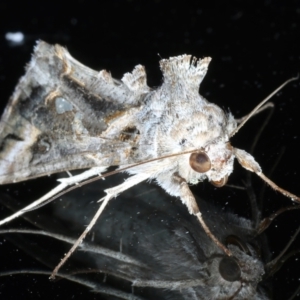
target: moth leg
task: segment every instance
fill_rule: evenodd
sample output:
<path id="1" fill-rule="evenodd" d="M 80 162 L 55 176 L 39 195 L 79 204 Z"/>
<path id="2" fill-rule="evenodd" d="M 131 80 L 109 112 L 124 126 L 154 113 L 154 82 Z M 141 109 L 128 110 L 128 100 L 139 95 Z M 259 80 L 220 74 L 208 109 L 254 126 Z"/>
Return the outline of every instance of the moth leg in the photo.
<path id="1" fill-rule="evenodd" d="M 68 252 L 61 261 L 55 268 L 51 274 L 50 279 L 54 279 L 60 269 L 72 254 L 81 243 L 88 233 L 93 227 L 108 203 L 111 199 L 124 191 L 137 184 L 151 177 L 151 174 L 143 173 L 144 174 L 139 174 L 128 178 L 125 182 L 115 187 L 109 189 L 103 190 L 108 194 L 98 201 L 102 202 L 98 210 L 86 228 Z"/>
<path id="2" fill-rule="evenodd" d="M 217 238 L 210 230 L 203 219 L 198 205 L 194 196 L 189 188 L 188 184 L 185 179 L 181 177 L 178 173 L 174 173 L 176 174 L 173 174 L 173 181 L 179 184 L 180 188 L 180 197 L 182 202 L 187 206 L 189 213 L 195 215 L 198 219 L 202 227 L 206 233 L 221 250 L 225 252 L 228 256 L 232 255 L 231 251 L 217 239 Z"/>
<path id="3" fill-rule="evenodd" d="M 107 199 L 109 200 L 113 198 L 118 196 L 119 194 L 132 187 L 138 184 L 143 181 L 144 181 L 150 177 L 150 174 L 144 173 L 142 174 L 140 174 L 129 177 L 125 182 L 115 187 L 104 190 L 104 191 L 107 195 L 101 199 L 100 198 L 99 202 L 104 201 Z"/>
<path id="4" fill-rule="evenodd" d="M 259 165 L 255 160 L 254 157 L 245 151 L 237 148 L 234 148 L 234 153 L 238 161 L 241 165 L 245 169 L 255 173 L 260 177 L 270 186 L 275 190 L 294 201 L 300 203 L 300 197 L 297 196 L 282 188 L 277 185 L 262 173 L 261 167 Z"/>
<path id="5" fill-rule="evenodd" d="M 74 184 L 81 182 L 93 176 L 98 175 L 103 172 L 108 168 L 106 167 L 96 167 L 88 170 L 80 174 L 71 177 L 58 179 L 59 182 L 60 180 L 60 184 L 49 192 L 40 198 L 24 208 L 20 210 L 8 217 L 0 221 L 0 225 L 4 224 L 22 215 L 27 212 L 32 210 L 43 204 L 52 197 L 56 195 L 67 187 Z"/>
<path id="6" fill-rule="evenodd" d="M 69 177 L 56 179 L 58 181 L 69 186 L 72 185 L 77 184 L 93 176 L 97 176 L 95 175 L 101 176 L 101 173 L 105 172 L 107 169 L 107 167 L 95 167 L 88 170 L 77 175 L 72 175 Z"/>

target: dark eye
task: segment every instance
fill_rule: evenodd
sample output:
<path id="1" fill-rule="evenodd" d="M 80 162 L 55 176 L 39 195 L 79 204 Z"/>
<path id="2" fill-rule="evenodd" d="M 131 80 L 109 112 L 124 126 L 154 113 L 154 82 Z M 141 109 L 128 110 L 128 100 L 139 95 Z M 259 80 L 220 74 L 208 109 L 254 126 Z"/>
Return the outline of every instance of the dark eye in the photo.
<path id="1" fill-rule="evenodd" d="M 231 282 L 235 281 L 240 280 L 241 276 L 241 271 L 239 266 L 237 262 L 234 258 L 226 257 L 224 257 L 220 262 L 219 267 L 219 271 L 224 280 Z"/>
<path id="2" fill-rule="evenodd" d="M 202 152 L 198 153 L 193 153 L 191 154 L 189 162 L 192 169 L 197 172 L 202 173 L 204 173 L 210 170 L 211 168 L 211 162 L 209 158 L 206 153 Z"/>
<path id="3" fill-rule="evenodd" d="M 216 187 L 220 187 L 224 186 L 227 182 L 228 181 L 228 177 L 226 174 L 226 176 L 222 178 L 218 181 L 211 181 L 211 185 L 212 184 Z"/>

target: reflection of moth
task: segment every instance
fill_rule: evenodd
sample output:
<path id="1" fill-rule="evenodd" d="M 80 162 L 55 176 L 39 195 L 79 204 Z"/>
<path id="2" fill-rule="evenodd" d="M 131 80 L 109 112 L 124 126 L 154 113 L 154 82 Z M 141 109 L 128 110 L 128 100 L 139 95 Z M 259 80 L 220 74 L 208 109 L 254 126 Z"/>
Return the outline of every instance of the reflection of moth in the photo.
<path id="1" fill-rule="evenodd" d="M 251 155 L 230 145 L 229 138 L 238 131 L 237 122 L 230 113 L 226 114 L 221 108 L 209 102 L 199 95 L 199 86 L 206 73 L 210 58 L 199 60 L 186 55 L 160 60 L 160 66 L 164 77 L 162 86 L 154 91 L 147 86 L 144 66 L 136 66 L 132 73 L 126 73 L 121 81 L 114 80 L 107 71 L 96 72 L 84 66 L 71 57 L 65 49 L 59 46 L 51 46 L 43 42 L 39 42 L 25 75 L 20 81 L 3 115 L 0 130 L 0 180 L 2 184 L 20 181 L 62 171 L 85 168 L 91 168 L 82 174 L 61 180 L 61 184 L 49 193 L 23 210 L 4 220 L 0 224 L 8 221 L 30 209 L 36 207 L 69 186 L 101 173 L 111 166 L 118 166 L 120 170 L 125 170 L 132 175 L 123 183 L 113 188 L 108 189 L 95 216 L 69 254 L 76 248 L 100 215 L 109 200 L 131 187 L 145 180 L 154 179 L 169 194 L 180 198 L 187 207 L 190 213 L 196 215 L 205 231 L 228 256 L 233 253 L 217 240 L 203 220 L 195 199 L 188 186 L 207 179 L 216 186 L 223 186 L 233 169 L 233 163 L 235 156 L 243 167 L 257 174 L 273 187 L 291 198 L 299 200 L 296 196 L 279 188 L 262 174 L 260 167 Z"/>
<path id="2" fill-rule="evenodd" d="M 118 200 L 112 201 L 79 249 L 67 262 L 61 273 L 71 281 L 79 283 L 101 294 L 100 299 L 245 299 L 269 299 L 267 283 L 263 280 L 267 274 L 263 268 L 270 257 L 264 236 L 256 236 L 257 232 L 252 221 L 227 212 L 201 199 L 197 200 L 208 226 L 214 229 L 216 236 L 233 252 L 233 257 L 226 256 L 206 234 L 196 219 L 190 216 L 179 203 L 175 202 L 158 187 L 142 183 L 119 195 Z M 94 213 L 97 203 L 92 202 L 99 193 L 98 182 L 72 193 L 68 193 L 62 200 L 51 203 L 49 211 L 45 206 L 38 214 L 31 212 L 25 217 L 45 232 L 49 233 L 50 237 L 43 239 L 38 235 L 18 235 L 10 233 L 4 236 L 35 257 L 42 258 L 51 270 L 66 248 L 62 248 L 62 240 L 70 244 L 87 221 Z M 106 188 L 123 178 L 112 178 L 101 183 Z M 65 290 L 60 286 L 64 282 L 60 280 L 55 283 L 59 292 Z M 6 200 L 9 206 L 14 207 L 12 200 Z M 54 239 L 61 239 L 57 244 L 51 238 L 51 234 Z M 29 279 L 37 275 L 28 275 Z M 72 294 L 76 299 L 76 294 L 73 290 Z M 60 238 L 54 234 L 61 234 Z"/>

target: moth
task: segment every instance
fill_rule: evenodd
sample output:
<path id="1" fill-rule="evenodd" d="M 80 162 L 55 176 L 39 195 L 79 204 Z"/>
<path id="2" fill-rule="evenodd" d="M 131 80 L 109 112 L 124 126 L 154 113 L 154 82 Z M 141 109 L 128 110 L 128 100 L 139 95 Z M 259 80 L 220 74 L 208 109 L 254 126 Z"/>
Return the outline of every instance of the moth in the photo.
<path id="1" fill-rule="evenodd" d="M 112 78 L 109 72 L 104 70 L 96 72 L 78 62 L 62 47 L 58 45 L 52 46 L 44 42 L 38 42 L 25 74 L 20 80 L 2 116 L 0 127 L 0 184 L 4 184 L 22 181 L 59 172 L 80 169 L 88 169 L 80 174 L 60 179 L 60 184 L 44 196 L 18 212 L 0 222 L 1 225 L 50 200 L 69 187 L 83 182 L 89 178 L 103 174 L 112 166 L 119 167 L 114 171 L 101 176 L 105 176 L 118 172 L 125 171 L 131 175 L 126 181 L 112 188 L 105 189 L 106 196 L 100 200 L 101 204 L 95 215 L 78 240 L 53 272 L 53 278 L 61 266 L 81 242 L 95 223 L 110 200 L 126 190 L 146 180 L 153 180 L 172 196 L 179 197 L 188 209 L 189 213 L 195 215 L 208 235 L 228 256 L 232 255 L 231 251 L 218 240 L 204 221 L 196 201 L 188 185 L 207 180 L 218 187 L 224 186 L 233 170 L 234 157 L 246 169 L 254 172 L 272 187 L 293 200 L 300 201 L 298 197 L 280 188 L 263 174 L 259 165 L 251 155 L 245 151 L 234 147 L 230 143 L 230 138 L 242 127 L 244 123 L 264 105 L 267 100 L 286 84 L 295 78 L 288 80 L 263 101 L 238 125 L 231 113 L 226 113 L 219 107 L 199 95 L 199 87 L 208 69 L 210 58 L 198 60 L 189 55 L 185 55 L 160 60 L 160 67 L 163 74 L 163 84 L 155 90 L 147 86 L 145 68 L 139 64 L 132 72 L 124 75 L 121 81 Z"/>
<path id="2" fill-rule="evenodd" d="M 121 194 L 116 201 L 112 201 L 109 210 L 105 210 L 102 216 L 76 252 L 68 261 L 63 270 L 59 272 L 58 277 L 84 286 L 99 294 L 102 299 L 176 299 L 271 299 L 271 285 L 268 277 L 272 271 L 266 267 L 272 263 L 265 234 L 257 234 L 257 224 L 253 221 L 259 212 L 254 211 L 251 219 L 242 217 L 202 199 L 197 199 L 209 228 L 215 228 L 217 238 L 225 244 L 234 254 L 229 258 L 207 235 L 197 220 L 188 213 L 179 202 L 175 201 L 157 186 L 142 183 Z M 99 193 L 99 185 L 94 183 L 65 195 L 61 201 L 57 201 L 39 211 L 39 216 L 33 212 L 26 214 L 26 219 L 41 230 L 22 230 L 17 234 L 18 230 L 7 230 L 5 237 L 33 256 L 43 260 L 48 268 L 35 273 L 31 267 L 29 278 L 38 279 L 36 274 L 48 275 L 60 256 L 60 252 L 67 249 L 76 239 L 76 232 L 80 231 L 97 206 L 97 202 L 92 203 Z M 0 196 L 0 201 L 15 210 L 21 205 L 17 202 Z M 110 178 L 103 183 L 104 188 L 121 181 L 124 176 Z M 56 281 L 59 290 L 63 291 L 64 280 Z M 15 279 L 18 272 L 6 272 L 7 276 L 13 274 Z M 244 190 L 238 195 L 247 198 Z M 72 295 L 76 296 L 76 292 L 72 290 Z M 22 269 L 22 274 L 27 272 Z M 247 205 L 247 199 L 243 199 Z"/>

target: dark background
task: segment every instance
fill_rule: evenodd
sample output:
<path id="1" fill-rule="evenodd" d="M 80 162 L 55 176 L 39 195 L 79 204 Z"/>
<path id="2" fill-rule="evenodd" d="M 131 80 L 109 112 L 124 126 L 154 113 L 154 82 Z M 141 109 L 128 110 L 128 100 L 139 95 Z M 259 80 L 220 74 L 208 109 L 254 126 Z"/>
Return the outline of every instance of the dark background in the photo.
<path id="1" fill-rule="evenodd" d="M 234 116 L 240 117 L 246 114 L 259 102 L 285 80 L 300 73 L 300 1 L 260 1 L 255 2 L 233 1 L 225 5 L 220 2 L 210 2 L 208 7 L 207 1 L 180 1 L 176 4 L 172 2 L 162 1 L 114 1 L 72 1 L 69 6 L 54 1 L 39 3 L 30 1 L 22 4 L 12 1 L 0 1 L 0 75 L 1 109 L 5 106 L 7 100 L 11 94 L 18 79 L 24 72 L 24 65 L 29 61 L 35 41 L 39 39 L 66 46 L 72 55 L 81 62 L 97 70 L 108 69 L 115 78 L 121 78 L 124 73 L 132 70 L 135 65 L 142 64 L 146 66 L 149 86 L 158 86 L 161 82 L 161 75 L 158 65 L 159 57 L 167 57 L 186 53 L 200 57 L 209 56 L 213 58 L 207 75 L 200 89 L 202 95 L 226 110 L 230 109 Z M 300 81 L 296 81 L 286 87 L 272 99 L 276 104 L 275 112 L 256 148 L 254 155 L 267 175 L 277 161 L 280 153 L 284 148 L 283 156 L 271 176 L 272 180 L 288 190 L 300 195 L 299 178 L 299 127 L 300 123 L 299 112 Z M 18 277 L 0 278 L 0 291 L 1 299 L 14 299 L 18 296 L 27 299 L 49 298 L 56 299 L 101 299 L 101 297 L 90 293 L 88 289 L 70 285 L 69 290 L 61 283 L 49 283 L 46 277 L 41 278 L 33 275 L 19 275 Z M 275 221 L 267 232 L 272 253 L 278 254 L 285 245 L 299 225 L 299 210 L 286 213 Z M 204 182 L 193 189 L 194 193 L 219 203 L 242 215 L 247 215 L 249 208 L 246 200 L 237 196 L 238 192 L 227 187 L 217 190 Z M 275 299 L 287 299 L 297 288 L 300 276 L 298 255 L 288 261 L 274 278 L 274 289 Z M 6 239 L 0 239 L 1 270 L 20 269 L 31 266 L 36 263 L 15 246 L 10 244 Z M 54 181 L 49 178 L 2 188 L 3 191 L 19 198 L 34 199 L 45 192 Z M 267 114 L 263 114 L 254 118 L 233 138 L 232 145 L 248 151 Z M 264 201 L 264 215 L 268 215 L 281 207 L 289 205 L 291 201 L 267 188 Z M 246 171 L 236 164 L 235 172 L 230 177 L 229 184 L 241 185 L 246 175 Z M 5 39 L 5 33 L 20 31 L 26 36 L 22 44 L 13 44 Z M 259 191 L 263 185 L 256 177 L 253 181 L 254 188 Z M 3 210 L 1 215 L 5 216 L 9 212 Z M 297 240 L 292 248 L 297 249 Z"/>

